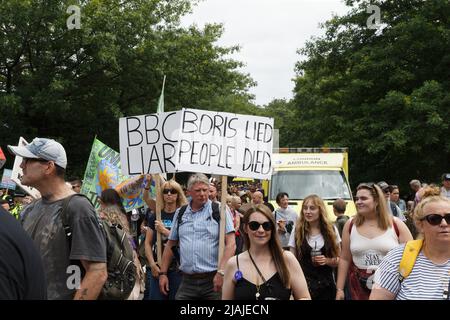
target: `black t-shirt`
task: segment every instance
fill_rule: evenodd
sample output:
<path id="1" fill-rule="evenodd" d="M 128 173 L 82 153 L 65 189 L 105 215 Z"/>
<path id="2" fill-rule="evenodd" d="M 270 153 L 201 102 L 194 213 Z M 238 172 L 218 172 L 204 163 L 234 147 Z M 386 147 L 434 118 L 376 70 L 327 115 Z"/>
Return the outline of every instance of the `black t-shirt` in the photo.
<path id="1" fill-rule="evenodd" d="M 10 214 L 0 206 L 0 300 L 13 299 L 11 300 L 34 299 L 47 299 L 47 289 L 42 261 L 36 248 L 33 242 L 23 229 L 19 222 Z"/>
<path id="2" fill-rule="evenodd" d="M 153 251 L 154 260 L 156 261 L 157 259 L 156 251 L 157 236 L 157 232 L 155 228 L 156 214 L 152 213 L 148 216 L 148 227 L 150 227 L 153 231 L 152 247 Z M 161 220 L 163 223 L 165 228 L 169 229 L 170 230 L 172 228 L 174 215 L 175 212 L 170 213 L 166 213 L 166 212 L 162 210 L 161 213 Z M 168 237 L 161 235 L 162 242 L 163 246 L 162 251 L 163 252 L 165 244 L 167 243 L 168 239 Z M 175 259 L 173 259 L 171 264 L 170 265 L 169 270 L 173 270 L 177 268 Z"/>
<path id="3" fill-rule="evenodd" d="M 86 198 L 76 196 L 71 199 L 68 209 L 67 215 L 72 232 L 70 247 L 63 227 L 61 215 L 63 199 L 52 202 L 43 199 L 37 200 L 24 209 L 23 215 L 24 219 L 23 227 L 31 237 L 38 248 L 43 261 L 47 282 L 47 295 L 49 300 L 62 299 L 73 299 L 76 289 L 76 283 L 75 278 L 79 271 L 82 278 L 84 274 L 83 268 L 76 268 L 81 266 L 80 260 L 95 262 L 106 262 L 106 238 L 101 229 L 99 219 L 92 205 Z"/>

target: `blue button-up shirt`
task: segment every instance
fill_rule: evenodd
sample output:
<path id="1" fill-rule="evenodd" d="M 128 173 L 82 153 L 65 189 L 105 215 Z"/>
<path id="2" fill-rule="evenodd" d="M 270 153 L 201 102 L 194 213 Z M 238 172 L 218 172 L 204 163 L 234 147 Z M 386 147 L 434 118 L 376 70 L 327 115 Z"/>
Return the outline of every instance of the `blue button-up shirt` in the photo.
<path id="1" fill-rule="evenodd" d="M 200 273 L 209 272 L 217 270 L 218 262 L 219 236 L 219 225 L 212 216 L 212 203 L 209 199 L 199 211 L 193 212 L 190 203 L 182 216 L 182 220 L 178 229 L 178 218 L 179 208 L 175 213 L 173 221 L 173 226 L 169 236 L 169 240 L 179 241 L 180 263 L 180 270 L 186 273 Z M 226 217 L 225 234 L 234 232 L 233 223 L 231 213 L 227 206 L 226 213 Z"/>

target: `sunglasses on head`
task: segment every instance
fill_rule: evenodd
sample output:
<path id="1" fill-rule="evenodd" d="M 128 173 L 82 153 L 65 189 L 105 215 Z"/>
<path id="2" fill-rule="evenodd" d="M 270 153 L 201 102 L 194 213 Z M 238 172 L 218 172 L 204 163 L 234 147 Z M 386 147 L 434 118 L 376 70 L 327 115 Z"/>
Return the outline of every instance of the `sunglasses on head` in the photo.
<path id="1" fill-rule="evenodd" d="M 373 189 L 375 183 L 371 182 L 366 182 L 368 183 L 360 183 L 357 187 L 357 189 L 364 188 Z"/>
<path id="2" fill-rule="evenodd" d="M 170 194 L 168 193 L 173 194 L 177 194 L 177 190 L 173 189 L 163 189 L 163 194 Z"/>
<path id="3" fill-rule="evenodd" d="M 247 223 L 251 231 L 256 231 L 262 226 L 265 231 L 269 231 L 272 230 L 272 226 L 270 222 L 269 221 L 263 222 L 265 223 L 260 223 L 256 221 L 251 221 Z"/>
<path id="4" fill-rule="evenodd" d="M 443 218 L 447 222 L 445 223 L 450 224 L 450 213 L 447 213 L 443 215 L 437 214 L 430 214 L 422 218 L 421 221 L 425 220 L 431 225 L 436 226 L 441 224 Z"/>

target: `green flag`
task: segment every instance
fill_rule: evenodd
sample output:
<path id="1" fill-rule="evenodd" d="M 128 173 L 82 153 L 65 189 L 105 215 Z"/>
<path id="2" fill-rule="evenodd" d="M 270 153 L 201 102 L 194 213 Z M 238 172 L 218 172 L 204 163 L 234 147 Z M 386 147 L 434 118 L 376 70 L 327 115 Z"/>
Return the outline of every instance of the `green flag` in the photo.
<path id="1" fill-rule="evenodd" d="M 164 88 L 166 76 L 164 76 L 162 89 L 161 94 L 158 101 L 157 112 L 158 113 L 163 113 L 164 111 Z"/>

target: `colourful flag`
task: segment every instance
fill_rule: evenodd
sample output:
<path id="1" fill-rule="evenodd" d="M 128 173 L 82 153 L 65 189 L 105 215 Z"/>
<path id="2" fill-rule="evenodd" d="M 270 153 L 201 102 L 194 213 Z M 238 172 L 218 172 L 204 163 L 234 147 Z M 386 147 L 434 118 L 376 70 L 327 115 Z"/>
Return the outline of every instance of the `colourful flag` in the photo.
<path id="1" fill-rule="evenodd" d="M 97 209 L 100 205 L 96 196 L 100 196 L 102 191 L 109 188 L 115 188 L 119 193 L 123 199 L 123 203 L 126 211 L 144 206 L 143 195 L 143 189 L 147 182 L 144 175 L 133 177 L 122 175 L 120 161 L 120 154 L 103 143 L 99 140 L 95 138 L 92 147 L 90 156 L 87 165 L 83 181 L 81 192 L 87 196 L 94 204 Z M 154 184 L 152 181 L 151 192 L 151 196 L 155 198 L 155 191 Z"/>
<path id="2" fill-rule="evenodd" d="M 2 168 L 6 161 L 6 158 L 0 146 L 0 169 Z"/>

